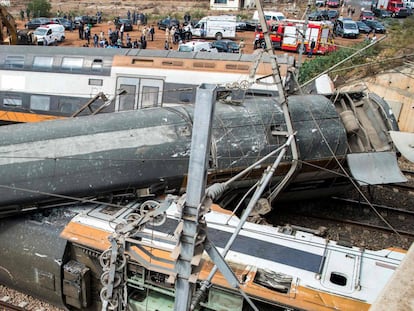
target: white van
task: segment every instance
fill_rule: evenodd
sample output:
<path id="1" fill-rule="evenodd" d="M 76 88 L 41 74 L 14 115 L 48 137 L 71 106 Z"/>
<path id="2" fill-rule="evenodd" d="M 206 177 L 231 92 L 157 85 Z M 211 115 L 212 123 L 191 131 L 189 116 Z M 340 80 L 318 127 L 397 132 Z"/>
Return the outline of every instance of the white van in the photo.
<path id="1" fill-rule="evenodd" d="M 190 42 L 179 44 L 178 51 L 183 52 L 209 52 L 218 53 L 217 49 L 212 47 L 210 42 L 202 41 L 190 41 Z"/>
<path id="2" fill-rule="evenodd" d="M 46 45 L 57 44 L 57 42 L 62 42 L 65 38 L 65 30 L 63 25 L 57 24 L 50 24 L 48 25 L 44 25 L 37 28 L 34 33 L 37 39 L 38 45 Z"/>
<path id="3" fill-rule="evenodd" d="M 264 16 L 266 21 L 269 26 L 278 22 L 286 19 L 285 15 L 281 12 L 271 11 L 264 11 Z M 259 14 L 257 10 L 256 10 L 253 15 L 252 20 L 259 22 L 260 22 L 259 18 Z"/>
<path id="4" fill-rule="evenodd" d="M 218 16 L 208 16 L 203 18 L 193 27 L 191 27 L 191 32 L 193 36 L 205 38 L 215 38 L 216 40 L 220 40 L 224 38 L 235 38 L 236 34 L 236 16 L 230 15 L 222 15 Z"/>

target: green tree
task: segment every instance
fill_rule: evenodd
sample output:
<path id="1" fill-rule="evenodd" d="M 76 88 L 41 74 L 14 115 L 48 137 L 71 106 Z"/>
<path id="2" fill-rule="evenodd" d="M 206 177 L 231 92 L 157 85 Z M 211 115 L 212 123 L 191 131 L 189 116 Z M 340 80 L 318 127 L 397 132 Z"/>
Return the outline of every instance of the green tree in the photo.
<path id="1" fill-rule="evenodd" d="M 32 1 L 28 3 L 27 7 L 32 13 L 33 11 L 33 17 L 41 17 L 39 16 L 45 17 L 49 17 L 50 15 L 51 5 L 49 1 L 47 0 L 32 0 Z"/>

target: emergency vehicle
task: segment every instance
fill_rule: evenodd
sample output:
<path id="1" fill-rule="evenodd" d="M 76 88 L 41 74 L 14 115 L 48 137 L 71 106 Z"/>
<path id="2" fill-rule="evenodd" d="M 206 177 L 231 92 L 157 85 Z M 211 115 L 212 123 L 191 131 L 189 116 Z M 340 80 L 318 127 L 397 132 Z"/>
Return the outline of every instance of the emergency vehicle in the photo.
<path id="1" fill-rule="evenodd" d="M 295 52 L 299 52 L 301 47 L 303 30 L 304 30 L 305 21 L 301 20 L 286 20 L 273 26 L 271 32 L 269 33 L 273 48 L 278 49 Z M 315 40 L 315 47 L 312 53 L 321 54 L 325 54 L 335 50 L 336 48 L 333 43 L 333 28 L 332 23 L 324 21 L 313 21 L 308 23 L 304 39 L 304 50 L 301 52 L 309 52 L 312 40 Z M 266 46 L 263 33 L 260 26 L 256 29 L 255 36 L 254 49 L 263 48 Z"/>

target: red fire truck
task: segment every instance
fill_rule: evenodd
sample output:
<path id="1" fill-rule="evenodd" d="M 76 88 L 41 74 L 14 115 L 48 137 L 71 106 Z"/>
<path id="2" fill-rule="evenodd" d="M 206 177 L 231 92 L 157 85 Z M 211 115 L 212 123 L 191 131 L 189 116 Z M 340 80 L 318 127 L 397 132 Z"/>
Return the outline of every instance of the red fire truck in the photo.
<path id="1" fill-rule="evenodd" d="M 270 33 L 270 38 L 274 49 L 279 49 L 289 51 L 298 52 L 300 49 L 304 32 L 305 21 L 301 20 L 287 20 L 274 25 Z M 309 52 L 312 40 L 315 40 L 315 47 L 312 53 L 319 54 L 325 54 L 336 49 L 333 43 L 333 35 L 332 24 L 329 22 L 323 22 L 313 21 L 308 23 L 304 39 L 304 48 L 303 52 Z M 263 48 L 266 46 L 263 33 L 260 27 L 256 30 L 255 37 L 254 48 Z"/>

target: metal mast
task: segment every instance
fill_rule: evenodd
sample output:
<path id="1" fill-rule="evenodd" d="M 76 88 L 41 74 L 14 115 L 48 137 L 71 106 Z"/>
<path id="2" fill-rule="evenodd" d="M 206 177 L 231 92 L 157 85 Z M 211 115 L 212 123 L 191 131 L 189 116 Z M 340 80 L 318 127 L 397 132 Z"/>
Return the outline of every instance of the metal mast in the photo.
<path id="1" fill-rule="evenodd" d="M 210 148 L 212 122 L 213 118 L 216 95 L 215 86 L 211 85 L 201 85 L 197 91 L 194 115 L 194 123 L 192 135 L 191 152 L 190 157 L 186 201 L 183 207 L 181 218 L 182 229 L 176 247 L 178 255 L 176 262 L 176 267 L 177 277 L 175 285 L 176 293 L 174 311 L 187 311 L 189 308 L 194 288 L 194 284 L 197 280 L 197 275 L 194 273 L 200 261 L 204 248 L 205 231 L 206 227 L 201 206 L 204 197 L 207 178 L 207 165 Z"/>

